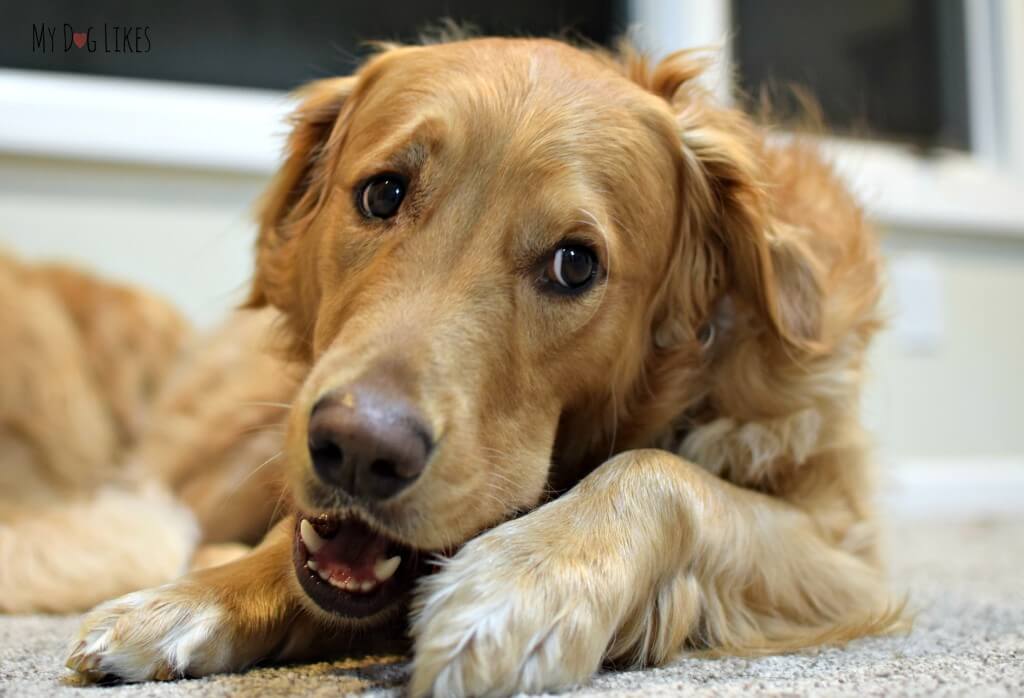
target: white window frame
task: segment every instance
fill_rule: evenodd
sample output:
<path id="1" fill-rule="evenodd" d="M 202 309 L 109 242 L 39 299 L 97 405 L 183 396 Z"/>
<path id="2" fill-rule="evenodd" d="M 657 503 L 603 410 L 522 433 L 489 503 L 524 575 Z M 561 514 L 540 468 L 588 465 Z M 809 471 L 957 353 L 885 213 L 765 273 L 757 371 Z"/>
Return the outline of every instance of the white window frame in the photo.
<path id="1" fill-rule="evenodd" d="M 876 141 L 835 138 L 822 139 L 822 148 L 862 200 L 870 216 L 885 227 L 943 233 L 1024 237 L 1024 3 L 1017 0 L 965 0 L 971 151 L 967 153 L 946 152 L 923 156 L 908 147 Z M 663 55 L 676 48 L 696 46 L 720 47 L 720 60 L 705 79 L 721 100 L 730 100 L 730 0 L 629 0 L 636 38 L 652 55 Z"/>
<path id="2" fill-rule="evenodd" d="M 290 100 L 284 92 L 22 70 L 0 69 L 0 153 L 196 169 L 209 169 L 258 174 L 269 173 L 278 165 Z"/>
<path id="3" fill-rule="evenodd" d="M 266 175 L 278 166 L 290 102 L 285 92 L 4 69 L 0 69 L 0 153 L 237 172 Z M 972 152 L 922 156 L 896 145 L 836 138 L 824 139 L 822 146 L 865 203 L 868 213 L 881 225 L 936 232 L 1024 237 L 1024 2 L 1013 0 L 965 0 Z M 632 23 L 641 46 L 657 57 L 679 47 L 722 46 L 721 60 L 706 78 L 722 99 L 729 99 L 729 0 L 628 0 Z"/>

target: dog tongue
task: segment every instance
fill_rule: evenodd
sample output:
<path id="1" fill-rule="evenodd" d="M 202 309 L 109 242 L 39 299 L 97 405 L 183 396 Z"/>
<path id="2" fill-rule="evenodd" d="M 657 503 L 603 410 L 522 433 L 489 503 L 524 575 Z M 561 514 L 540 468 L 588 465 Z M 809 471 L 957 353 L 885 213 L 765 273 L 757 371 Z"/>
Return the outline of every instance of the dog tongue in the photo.
<path id="1" fill-rule="evenodd" d="M 344 583 L 349 581 L 366 582 L 376 582 L 374 567 L 377 562 L 384 557 L 388 543 L 386 539 L 374 533 L 364 526 L 354 522 L 343 522 L 338 528 L 333 537 L 325 541 L 323 546 L 315 553 L 310 553 L 310 559 L 315 560 L 317 569 L 326 573 L 335 581 Z"/>

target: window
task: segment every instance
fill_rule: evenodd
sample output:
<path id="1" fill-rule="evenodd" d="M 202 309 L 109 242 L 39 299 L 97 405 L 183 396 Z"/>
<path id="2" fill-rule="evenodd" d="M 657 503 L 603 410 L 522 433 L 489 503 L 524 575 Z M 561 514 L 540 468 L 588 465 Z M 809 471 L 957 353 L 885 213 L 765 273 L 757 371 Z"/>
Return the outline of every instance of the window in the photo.
<path id="1" fill-rule="evenodd" d="M 247 0 L 181 0 L 171 3 L 132 2 L 127 0 L 48 0 L 34 3 L 11 3 L 4 11 L 5 32 L 14 40 L 0 42 L 0 66 L 15 68 L 284 90 L 291 90 L 312 79 L 350 72 L 366 49 L 365 40 L 414 40 L 423 28 L 446 17 L 473 24 L 486 34 L 556 35 L 562 32 L 607 44 L 627 23 L 619 0 L 521 0 L 491 4 L 474 0 L 390 0 L 386 2 Z M 43 25 L 56 29 L 54 51 L 45 46 L 29 48 L 30 31 Z M 91 28 L 84 48 L 72 47 L 73 34 Z M 135 42 L 135 28 L 145 29 Z M 127 48 L 124 43 L 125 28 L 129 37 Z"/>
<path id="2" fill-rule="evenodd" d="M 970 149 L 964 7 L 960 0 L 860 0 L 856 2 L 822 2 L 818 0 L 733 0 L 732 7 L 734 33 L 732 53 L 739 78 L 740 99 L 754 107 L 764 95 L 781 116 L 800 112 L 795 90 L 806 91 L 820 108 L 826 128 L 836 134 L 909 143 L 923 148 L 948 147 L 963 150 Z"/>
<path id="3" fill-rule="evenodd" d="M 794 103 L 785 101 L 789 84 L 804 85 L 823 108 L 827 136 L 820 139 L 821 146 L 876 221 L 905 229 L 959 234 L 1024 235 L 1024 95 L 1024 1 L 1001 0 L 629 0 L 641 43 L 660 55 L 682 46 L 721 47 L 718 64 L 704 80 L 723 99 L 744 103 L 766 86 L 780 99 L 783 118 Z M 733 70 L 739 73 L 740 93 L 731 91 Z"/>
<path id="4" fill-rule="evenodd" d="M 563 30 L 604 44 L 632 25 L 640 45 L 656 55 L 685 47 L 721 45 L 719 66 L 705 78 L 723 100 L 738 99 L 730 90 L 730 68 L 738 67 L 742 91 L 755 95 L 766 85 L 784 100 L 788 83 L 803 84 L 822 105 L 827 127 L 836 135 L 821 142 L 877 221 L 909 228 L 1024 236 L 1024 78 L 1024 2 L 1017 0 L 534 0 L 497 5 L 464 0 L 395 0 L 382 4 L 321 0 L 294 3 L 272 0 L 189 0 L 163 5 L 116 0 L 50 0 L 44 3 L 10 5 L 5 15 L 0 46 L 0 152 L 268 173 L 277 166 L 289 103 L 283 90 L 311 78 L 346 72 L 356 59 L 362 37 L 412 39 L 424 20 L 447 16 L 476 23 L 484 33 L 557 34 Z M 61 52 L 46 56 L 32 52 L 32 24 L 54 21 L 59 48 L 65 46 L 64 27 L 93 26 L 98 41 L 105 25 L 150 26 L 151 51 L 140 55 Z"/>

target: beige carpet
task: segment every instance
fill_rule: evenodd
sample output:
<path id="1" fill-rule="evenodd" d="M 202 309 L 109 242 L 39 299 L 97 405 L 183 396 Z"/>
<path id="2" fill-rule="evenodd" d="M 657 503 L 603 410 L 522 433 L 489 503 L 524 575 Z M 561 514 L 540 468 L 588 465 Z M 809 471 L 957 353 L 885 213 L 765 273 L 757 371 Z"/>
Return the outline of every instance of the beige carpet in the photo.
<path id="1" fill-rule="evenodd" d="M 890 560 L 895 583 L 911 592 L 911 604 L 919 611 L 914 631 L 907 637 L 862 640 L 842 649 L 827 649 L 812 653 L 759 659 L 684 659 L 659 670 L 603 673 L 576 693 L 583 695 L 643 696 L 662 695 L 743 696 L 1024 696 L 1024 519 L 955 524 L 918 522 L 891 526 Z M 76 622 L 74 618 L 32 617 L 0 617 L 0 695 L 16 697 L 75 696 L 79 698 L 172 697 L 191 695 L 228 696 L 333 696 L 363 692 L 373 695 L 400 695 L 407 671 L 402 661 L 325 663 L 292 667 L 260 668 L 243 674 L 157 684 L 81 688 L 72 686 L 61 664 L 63 647 Z"/>

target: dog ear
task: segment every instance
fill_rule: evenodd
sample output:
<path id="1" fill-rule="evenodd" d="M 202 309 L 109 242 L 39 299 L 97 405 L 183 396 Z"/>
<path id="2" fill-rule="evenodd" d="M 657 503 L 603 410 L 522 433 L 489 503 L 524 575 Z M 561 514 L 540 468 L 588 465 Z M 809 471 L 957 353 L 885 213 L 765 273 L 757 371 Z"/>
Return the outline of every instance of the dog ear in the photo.
<path id="1" fill-rule="evenodd" d="M 342 113 L 356 83 L 356 77 L 339 77 L 315 81 L 300 89 L 296 94 L 300 103 L 290 117 L 292 129 L 286 143 L 283 164 L 260 200 L 257 217 L 259 228 L 256 256 L 256 269 L 246 307 L 253 308 L 271 304 L 286 312 L 294 305 L 297 268 L 296 249 L 298 234 L 320 205 L 326 190 L 325 183 L 331 169 L 332 146 L 344 136 L 339 125 L 343 122 Z"/>
<path id="2" fill-rule="evenodd" d="M 700 245 L 705 285 L 718 287 L 701 290 L 709 300 L 702 312 L 711 313 L 710 299 L 727 295 L 747 307 L 786 349 L 812 353 L 818 348 L 822 332 L 822 311 L 821 274 L 806 246 L 806 232 L 778 222 L 771 213 L 771 182 L 764 181 L 766 149 L 763 138 L 746 114 L 718 106 L 696 80 L 708 63 L 696 52 L 681 52 L 667 57 L 650 71 L 643 58 L 627 52 L 626 74 L 670 103 L 676 120 L 675 129 L 681 147 L 682 247 Z M 687 270 L 676 270 L 678 276 Z"/>
<path id="3" fill-rule="evenodd" d="M 728 294 L 748 308 L 787 349 L 813 353 L 822 339 L 822 311 L 821 272 L 807 246 L 807 231 L 781 222 L 773 214 L 771 208 L 771 184 L 761 180 L 761 144 L 745 138 L 746 123 L 726 129 L 701 125 L 681 125 L 680 132 L 683 146 L 691 155 L 686 158 L 693 167 L 684 176 L 683 190 L 691 195 L 682 206 L 703 200 L 704 205 L 689 213 L 689 235 L 710 235 L 710 245 L 717 250 L 721 265 L 723 287 L 715 295 Z"/>

